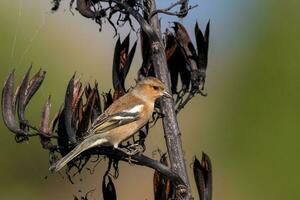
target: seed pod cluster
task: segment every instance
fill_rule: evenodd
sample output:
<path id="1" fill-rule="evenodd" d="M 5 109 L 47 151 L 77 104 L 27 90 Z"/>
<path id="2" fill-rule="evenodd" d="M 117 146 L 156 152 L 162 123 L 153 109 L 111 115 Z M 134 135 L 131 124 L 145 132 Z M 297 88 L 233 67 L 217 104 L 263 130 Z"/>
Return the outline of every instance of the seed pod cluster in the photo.
<path id="1" fill-rule="evenodd" d="M 209 31 L 210 23 L 207 24 L 206 29 L 204 35 L 199 27 L 197 22 L 195 26 L 196 48 L 191 41 L 190 37 L 186 29 L 181 23 L 175 22 L 173 27 L 174 33 L 167 31 L 165 35 L 166 49 L 165 51 L 168 62 L 169 69 L 171 74 L 172 86 L 172 92 L 175 93 L 177 92 L 178 78 L 179 74 L 181 79 L 182 85 L 182 90 L 191 90 L 191 92 L 197 92 L 204 89 L 204 85 L 205 81 L 207 65 L 207 60 L 209 41 Z"/>
<path id="2" fill-rule="evenodd" d="M 14 89 L 15 79 L 14 70 L 9 74 L 8 78 L 5 83 L 2 92 L 1 102 L 2 112 L 3 119 L 6 126 L 10 131 L 16 134 L 16 140 L 19 142 L 26 140 L 28 140 L 28 136 L 30 136 L 29 131 L 28 133 L 29 124 L 25 117 L 25 111 L 28 104 L 33 96 L 37 91 L 41 85 L 45 77 L 45 71 L 39 70 L 30 80 L 30 73 L 32 66 L 26 73 L 21 83 L 16 90 Z M 39 134 L 46 135 L 51 135 L 51 133 L 42 132 Z"/>
<path id="3" fill-rule="evenodd" d="M 206 29 L 204 35 L 199 27 L 197 22 L 195 26 L 196 48 L 192 42 L 188 33 L 184 26 L 181 23 L 175 22 L 173 27 L 173 32 L 167 29 L 165 33 L 164 41 L 165 43 L 165 53 L 170 74 L 171 80 L 171 90 L 175 97 L 176 111 L 178 112 L 198 93 L 204 96 L 208 95 L 204 92 L 204 88 L 206 76 L 209 40 L 209 29 L 210 23 L 207 24 Z M 179 85 L 179 77 L 181 83 Z"/>
<path id="4" fill-rule="evenodd" d="M 135 52 L 137 44 L 137 42 L 134 43 L 133 46 L 129 52 L 130 38 L 130 34 L 128 34 L 125 39 L 121 42 L 119 37 L 115 46 L 113 65 L 112 70 L 113 68 L 112 76 L 113 74 L 113 84 L 114 90 L 113 99 L 115 100 L 122 96 L 126 93 L 125 84 L 125 80 L 130 68 Z"/>

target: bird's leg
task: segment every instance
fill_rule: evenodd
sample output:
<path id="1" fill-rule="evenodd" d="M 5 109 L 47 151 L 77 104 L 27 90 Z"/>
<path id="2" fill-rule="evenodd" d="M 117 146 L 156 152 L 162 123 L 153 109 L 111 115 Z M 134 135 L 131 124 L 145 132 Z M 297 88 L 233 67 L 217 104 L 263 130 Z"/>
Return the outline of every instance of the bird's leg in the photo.
<path id="1" fill-rule="evenodd" d="M 135 143 L 126 148 L 132 150 L 134 152 L 139 153 L 144 152 L 145 149 L 144 148 L 141 144 L 137 143 Z"/>
<path id="2" fill-rule="evenodd" d="M 114 145 L 114 149 L 117 149 L 121 151 L 126 154 L 126 155 L 131 156 L 144 151 L 144 150 L 143 146 L 137 143 L 136 143 L 134 144 L 133 144 L 129 146 L 124 148 L 120 148 L 118 145 Z"/>
<path id="3" fill-rule="evenodd" d="M 136 155 L 138 153 L 144 151 L 139 148 L 132 149 L 128 148 L 124 148 L 116 147 L 118 148 L 114 148 L 120 150 L 121 151 L 127 155 L 130 156 Z M 140 145 L 139 145 L 140 147 L 142 146 Z"/>
<path id="4" fill-rule="evenodd" d="M 132 165 L 131 158 L 131 156 L 136 154 L 136 152 L 133 152 L 126 148 L 114 147 L 114 149 L 116 149 L 120 151 L 121 151 L 127 155 L 128 155 L 128 162 L 131 166 Z"/>
<path id="5" fill-rule="evenodd" d="M 136 143 L 134 144 L 133 144 L 124 148 L 120 148 L 118 145 L 114 145 L 114 149 L 116 149 L 126 154 L 127 156 L 128 154 L 128 161 L 131 166 L 132 164 L 131 160 L 131 156 L 132 156 L 144 151 L 145 150 L 143 146 L 137 143 Z"/>

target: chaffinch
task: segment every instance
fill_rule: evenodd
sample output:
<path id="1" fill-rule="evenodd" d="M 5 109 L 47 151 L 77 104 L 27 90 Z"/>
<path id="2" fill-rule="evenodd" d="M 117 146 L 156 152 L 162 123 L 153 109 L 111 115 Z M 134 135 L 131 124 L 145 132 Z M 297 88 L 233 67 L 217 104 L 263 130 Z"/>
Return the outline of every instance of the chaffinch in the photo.
<path id="1" fill-rule="evenodd" d="M 118 149 L 130 155 L 137 153 L 137 152 L 130 153 L 121 148 L 118 147 L 120 143 L 130 137 L 146 124 L 152 115 L 154 108 L 155 100 L 161 96 L 172 97 L 171 95 L 166 92 L 164 84 L 159 79 L 152 77 L 148 77 L 140 81 L 139 81 L 135 87 L 128 93 L 118 99 L 109 107 L 96 119 L 88 130 L 88 136 L 71 151 L 57 162 L 49 168 L 50 170 L 56 172 L 81 153 L 86 150 L 96 146 L 112 146 L 116 149 Z"/>

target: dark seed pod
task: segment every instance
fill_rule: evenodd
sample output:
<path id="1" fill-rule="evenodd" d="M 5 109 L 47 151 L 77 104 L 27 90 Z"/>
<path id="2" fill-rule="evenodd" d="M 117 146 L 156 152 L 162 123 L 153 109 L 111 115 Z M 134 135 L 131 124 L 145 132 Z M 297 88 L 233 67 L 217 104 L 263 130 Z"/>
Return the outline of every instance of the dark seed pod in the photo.
<path id="1" fill-rule="evenodd" d="M 175 22 L 174 24 L 175 26 L 173 27 L 175 32 L 176 39 L 178 42 L 181 48 L 183 54 L 185 55 L 186 61 L 189 64 L 190 70 L 196 70 L 198 69 L 193 67 L 198 67 L 193 65 L 192 66 L 191 62 L 196 60 L 197 54 L 194 45 L 193 45 L 189 36 L 188 33 L 185 28 L 181 23 Z"/>
<path id="2" fill-rule="evenodd" d="M 167 29 L 165 39 L 166 46 L 165 51 L 168 67 L 170 72 L 171 82 L 171 88 L 172 94 L 178 93 L 177 92 L 177 88 L 179 72 L 179 67 L 180 69 L 181 65 L 180 63 L 177 63 L 177 58 L 174 54 L 177 48 L 177 42 L 174 35 L 170 32 Z"/>
<path id="3" fill-rule="evenodd" d="M 140 35 L 141 41 L 141 51 L 143 60 L 141 68 L 139 70 L 138 74 L 138 78 L 141 79 L 144 77 L 151 76 L 155 76 L 154 68 L 152 63 L 151 56 L 151 49 L 149 39 L 147 35 L 146 35 L 144 31 L 141 31 Z"/>
<path id="4" fill-rule="evenodd" d="M 13 96 L 13 101 L 12 105 L 13 109 L 13 113 L 15 114 L 17 107 L 17 103 L 19 102 L 17 102 L 19 90 L 20 90 L 20 86 L 17 86 L 17 88 L 14 95 Z"/>
<path id="5" fill-rule="evenodd" d="M 172 33 L 167 31 L 166 36 L 166 51 L 165 49 L 167 59 L 168 67 L 170 72 L 171 80 L 171 86 L 172 92 L 173 94 L 177 93 L 177 88 L 179 76 L 180 74 L 180 78 L 182 85 L 182 87 L 180 91 L 188 91 L 190 85 L 191 79 L 191 72 L 188 63 L 189 62 L 180 44 L 173 34 Z"/>
<path id="6" fill-rule="evenodd" d="M 33 96 L 37 91 L 40 87 L 42 83 L 45 78 L 45 76 L 46 72 L 40 69 L 31 79 L 26 90 L 25 104 L 25 108 L 26 107 Z"/>
<path id="7" fill-rule="evenodd" d="M 157 171 L 155 171 L 153 178 L 153 182 L 154 194 L 155 200 L 163 200 L 174 199 L 175 193 L 175 189 L 173 183 L 171 183 L 170 179 Z M 161 156 L 160 162 L 165 165 L 168 166 L 167 158 L 166 153 Z"/>
<path id="8" fill-rule="evenodd" d="M 122 96 L 126 93 L 125 84 L 125 80 L 128 73 L 135 53 L 137 42 L 135 42 L 131 50 L 129 51 L 130 38 L 130 34 L 127 35 L 127 36 L 121 44 L 120 37 L 118 40 L 115 47 L 114 57 L 113 64 L 113 80 L 114 92 L 113 99 L 115 100 Z"/>
<path id="9" fill-rule="evenodd" d="M 45 71 L 39 70 L 29 81 L 29 77 L 32 66 L 31 66 L 25 75 L 20 85 L 17 89 L 16 94 L 16 96 L 13 101 L 17 105 L 18 109 L 17 109 L 20 122 L 20 128 L 24 129 L 26 128 L 26 124 L 25 113 L 26 108 L 28 104 L 33 96 L 37 91 L 41 85 L 45 77 Z"/>
<path id="10" fill-rule="evenodd" d="M 89 84 L 88 83 L 84 90 L 85 96 L 87 99 L 92 91 L 91 85 Z"/>
<path id="11" fill-rule="evenodd" d="M 61 111 L 60 109 L 59 112 L 55 114 L 55 115 L 50 124 L 51 131 L 50 129 L 51 133 L 54 133 L 55 130 L 58 122 L 59 120 L 59 114 Z"/>
<path id="12" fill-rule="evenodd" d="M 50 102 L 51 96 L 49 96 L 47 102 L 45 103 L 44 108 L 42 114 L 42 118 L 40 126 L 40 130 L 41 132 L 50 136 L 51 135 L 50 128 L 50 112 L 51 104 Z"/>
<path id="13" fill-rule="evenodd" d="M 203 89 L 205 81 L 206 72 L 208 61 L 208 55 L 209 41 L 210 23 L 211 22 L 208 22 L 206 28 L 204 36 L 198 25 L 198 23 L 196 23 L 195 28 L 195 32 L 197 47 L 198 52 L 197 63 L 199 69 L 202 77 L 201 83 L 202 85 L 202 89 Z"/>
<path id="14" fill-rule="evenodd" d="M 177 47 L 177 42 L 175 36 L 171 32 L 167 30 L 166 32 L 165 41 L 166 45 L 165 49 L 166 59 L 169 60 L 173 55 Z"/>
<path id="15" fill-rule="evenodd" d="M 93 106 L 94 108 L 95 99 L 95 95 L 97 90 L 98 89 L 94 88 L 91 93 L 90 93 L 86 103 L 83 107 L 82 119 L 79 121 L 77 135 L 80 137 L 86 132 L 88 128 L 91 121 Z"/>
<path id="16" fill-rule="evenodd" d="M 175 93 L 177 93 L 177 89 L 179 74 L 182 85 L 182 89 L 183 91 L 187 91 L 189 88 L 190 83 L 191 79 L 191 73 L 189 69 L 188 68 L 186 60 L 180 49 L 181 48 L 176 48 L 175 52 L 174 52 L 172 57 L 168 60 L 168 65 L 171 77 L 172 91 L 173 95 Z"/>
<path id="17" fill-rule="evenodd" d="M 71 104 L 72 108 L 73 112 L 75 112 L 77 108 L 78 110 L 79 105 L 82 100 L 82 97 L 84 90 L 82 86 L 82 82 L 81 84 L 80 79 L 76 79 L 75 81 L 74 79 L 74 88 L 73 93 L 72 106 Z"/>
<path id="18" fill-rule="evenodd" d="M 50 138 L 46 137 L 47 136 L 51 137 L 50 136 L 52 135 L 50 128 L 50 110 L 51 106 L 50 99 L 51 98 L 50 95 L 47 101 L 44 106 L 42 113 L 42 115 L 40 127 L 39 129 L 42 135 L 40 136 L 40 140 L 43 147 L 46 148 L 48 147 L 50 142 Z"/>
<path id="19" fill-rule="evenodd" d="M 10 73 L 10 74 L 4 85 L 4 87 L 2 91 L 1 105 L 2 109 L 2 114 L 4 122 L 7 128 L 12 132 L 17 134 L 18 135 L 22 135 L 26 134 L 25 131 L 21 130 L 17 125 L 17 124 L 14 111 L 15 111 L 15 103 L 13 102 L 14 96 L 13 98 L 14 82 L 14 71 Z"/>
<path id="20" fill-rule="evenodd" d="M 28 70 L 26 74 L 25 74 L 23 79 L 20 85 L 16 102 L 17 102 L 18 107 L 17 111 L 19 120 L 21 121 L 20 128 L 23 129 L 25 128 L 22 123 L 25 122 L 25 115 L 24 117 L 25 109 L 26 92 L 29 82 L 29 77 L 32 66 L 28 69 Z"/>
<path id="21" fill-rule="evenodd" d="M 203 152 L 201 163 L 200 162 L 197 158 L 195 158 L 193 166 L 194 176 L 200 200 L 211 200 L 212 198 L 212 170 L 210 158 L 204 153 Z"/>
<path id="22" fill-rule="evenodd" d="M 92 109 L 91 122 L 93 122 L 102 112 L 101 99 L 99 93 L 98 86 L 96 83 L 94 90 L 95 90 L 94 99 L 95 97 L 94 102 Z"/>
<path id="23" fill-rule="evenodd" d="M 183 25 L 179 23 L 175 23 L 175 25 L 174 29 L 176 34 L 176 38 L 178 42 L 180 45 L 182 52 L 185 56 L 186 62 L 188 63 L 187 67 L 188 66 L 190 73 L 191 84 L 192 92 L 193 93 L 199 92 L 200 87 L 202 86 L 203 88 L 203 78 L 204 74 L 200 71 L 198 64 L 198 56 L 195 48 L 191 41 L 189 36 L 186 30 Z"/>
<path id="24" fill-rule="evenodd" d="M 64 115 L 65 127 L 68 137 L 69 141 L 74 144 L 76 143 L 76 128 L 73 119 L 73 110 L 72 105 L 74 97 L 73 98 L 74 88 L 75 75 L 73 75 L 73 76 L 69 82 L 66 92 L 65 96 L 64 109 Z"/>
<path id="25" fill-rule="evenodd" d="M 58 118 L 57 132 L 58 136 L 57 145 L 58 143 L 60 153 L 62 156 L 66 155 L 70 150 L 69 146 L 69 142 L 68 136 L 65 125 L 65 110 L 63 106 L 62 106 L 59 113 Z"/>
<path id="26" fill-rule="evenodd" d="M 102 95 L 104 100 L 104 112 L 113 102 L 113 98 L 110 90 L 109 92 L 105 93 Z"/>
<path id="27" fill-rule="evenodd" d="M 115 187 L 111 178 L 109 175 L 105 175 L 104 177 L 103 175 L 102 187 L 103 199 L 106 200 L 115 200 L 117 199 Z M 106 177 L 108 177 L 108 182 L 106 185 Z"/>

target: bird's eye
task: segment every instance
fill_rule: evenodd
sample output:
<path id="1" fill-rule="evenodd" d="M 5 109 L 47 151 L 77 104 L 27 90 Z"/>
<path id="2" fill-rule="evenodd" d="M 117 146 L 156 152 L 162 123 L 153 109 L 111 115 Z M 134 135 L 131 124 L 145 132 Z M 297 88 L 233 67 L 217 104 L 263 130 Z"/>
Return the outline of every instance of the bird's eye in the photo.
<path id="1" fill-rule="evenodd" d="M 155 86 L 153 86 L 154 91 L 155 90 L 159 90 L 159 87 Z"/>

